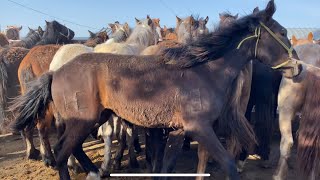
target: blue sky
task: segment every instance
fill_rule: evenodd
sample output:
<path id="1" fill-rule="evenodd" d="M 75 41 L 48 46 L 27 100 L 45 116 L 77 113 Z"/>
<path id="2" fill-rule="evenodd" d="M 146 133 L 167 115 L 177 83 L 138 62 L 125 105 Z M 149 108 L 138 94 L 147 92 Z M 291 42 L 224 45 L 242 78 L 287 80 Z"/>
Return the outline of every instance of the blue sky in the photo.
<path id="1" fill-rule="evenodd" d="M 170 27 L 175 27 L 175 15 L 183 17 L 193 14 L 197 14 L 201 16 L 209 16 L 210 19 L 207 27 L 211 28 L 219 19 L 218 12 L 228 11 L 234 14 L 237 13 L 244 15 L 249 14 L 257 5 L 261 9 L 265 8 L 268 0 L 89 0 L 12 0 L 24 5 L 51 15 L 63 19 L 87 26 L 97 29 L 93 29 L 82 27 L 59 20 L 58 21 L 75 31 L 77 37 L 88 37 L 88 29 L 95 31 L 107 26 L 108 23 L 118 20 L 122 23 L 127 21 L 132 28 L 135 22 L 133 17 L 145 18 L 148 13 L 152 18 L 160 18 L 161 26 L 166 25 Z M 310 0 L 306 1 L 298 0 L 275 0 L 277 7 L 277 11 L 274 17 L 278 22 L 286 27 L 316 27 L 320 28 L 320 0 Z M 0 11 L 0 23 L 2 31 L 8 25 L 23 25 L 22 36 L 27 33 L 27 26 L 33 28 L 45 25 L 45 20 L 53 20 L 53 18 L 21 7 L 7 0 L 1 0 Z"/>

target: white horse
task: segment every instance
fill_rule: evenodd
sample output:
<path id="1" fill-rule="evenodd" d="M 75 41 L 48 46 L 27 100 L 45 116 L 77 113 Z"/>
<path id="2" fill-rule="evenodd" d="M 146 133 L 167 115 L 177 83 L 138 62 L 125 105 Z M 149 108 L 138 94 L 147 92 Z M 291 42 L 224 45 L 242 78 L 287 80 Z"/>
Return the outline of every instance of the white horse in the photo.
<path id="1" fill-rule="evenodd" d="M 159 38 L 159 36 L 157 33 L 156 28 L 153 23 L 152 19 L 148 16 L 147 15 L 147 19 L 143 20 L 140 20 L 136 19 L 136 26 L 132 33 L 126 41 L 126 42 L 122 43 L 106 42 L 108 43 L 98 45 L 94 48 L 94 52 L 99 53 L 108 53 L 121 54 L 132 55 L 136 55 L 140 54 L 140 52 L 149 46 L 152 45 L 156 44 Z"/>

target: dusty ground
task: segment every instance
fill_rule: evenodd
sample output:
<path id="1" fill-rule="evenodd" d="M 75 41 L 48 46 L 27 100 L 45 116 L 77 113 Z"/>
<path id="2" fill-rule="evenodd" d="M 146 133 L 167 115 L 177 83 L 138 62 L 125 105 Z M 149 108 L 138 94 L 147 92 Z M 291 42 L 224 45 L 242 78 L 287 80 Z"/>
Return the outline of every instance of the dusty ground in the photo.
<path id="1" fill-rule="evenodd" d="M 30 179 L 34 180 L 49 179 L 58 179 L 58 175 L 56 171 L 50 168 L 45 167 L 41 161 L 36 161 L 26 160 L 25 157 L 24 144 L 19 135 L 0 135 L 0 180 L 12 180 L 14 179 L 19 180 Z M 247 161 L 245 170 L 241 175 L 241 179 L 250 180 L 268 180 L 272 179 L 272 174 L 275 170 L 278 154 L 277 148 L 278 150 L 279 141 L 275 138 L 272 148 L 271 158 L 273 163 L 272 168 L 267 169 L 260 166 L 260 161 L 253 158 Z M 178 159 L 176 170 L 177 173 L 195 173 L 197 163 L 196 144 L 192 144 L 192 150 L 182 153 Z M 103 145 L 98 141 L 91 140 L 90 140 L 84 144 L 85 150 L 89 157 L 94 161 L 96 165 L 100 166 L 103 155 Z M 122 172 L 147 172 L 144 153 L 141 153 L 138 158 L 141 169 L 128 169 L 127 156 L 125 156 L 122 165 Z M 210 173 L 211 177 L 206 179 L 225 179 L 221 169 L 213 164 L 209 164 L 206 172 Z M 289 172 L 289 179 L 292 180 L 300 179 L 296 170 L 294 163 L 294 156 L 291 162 L 291 168 Z M 85 173 L 81 173 L 77 175 L 71 172 L 72 179 L 85 179 Z M 38 138 L 36 137 L 36 143 L 38 146 Z M 51 140 L 55 140 L 54 134 Z M 134 178 L 126 178 L 130 180 Z M 144 178 L 148 180 L 152 178 Z M 176 179 L 183 179 L 181 178 L 173 178 Z M 293 153 L 295 155 L 295 149 Z M 142 138 L 140 138 L 141 142 Z"/>

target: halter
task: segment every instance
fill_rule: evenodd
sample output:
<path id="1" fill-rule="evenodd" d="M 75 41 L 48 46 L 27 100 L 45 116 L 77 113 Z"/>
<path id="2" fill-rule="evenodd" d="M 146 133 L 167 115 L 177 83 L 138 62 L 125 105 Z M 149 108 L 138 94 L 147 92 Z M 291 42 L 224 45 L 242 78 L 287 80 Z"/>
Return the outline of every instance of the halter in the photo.
<path id="1" fill-rule="evenodd" d="M 255 59 L 257 55 L 257 49 L 259 41 L 261 34 L 261 27 L 263 27 L 278 43 L 288 52 L 289 58 L 288 60 L 278 65 L 272 67 L 272 69 L 278 69 L 284 66 L 293 61 L 292 58 L 293 47 L 291 45 L 290 49 L 283 41 L 281 41 L 275 33 L 263 23 L 261 22 L 259 22 L 261 26 L 257 27 L 255 30 L 255 34 L 251 36 L 249 36 L 245 38 L 238 44 L 237 49 L 240 49 L 241 45 L 247 40 L 253 38 L 257 38 L 256 44 L 255 47 Z"/>

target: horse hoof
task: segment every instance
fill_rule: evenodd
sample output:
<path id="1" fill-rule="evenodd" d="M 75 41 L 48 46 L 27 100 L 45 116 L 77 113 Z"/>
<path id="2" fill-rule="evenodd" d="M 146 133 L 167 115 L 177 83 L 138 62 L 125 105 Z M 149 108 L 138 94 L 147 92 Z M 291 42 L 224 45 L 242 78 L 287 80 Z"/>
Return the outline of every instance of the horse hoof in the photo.
<path id="1" fill-rule="evenodd" d="M 32 150 L 31 150 L 29 154 L 27 154 L 27 159 L 36 160 L 38 160 L 40 153 L 40 151 L 36 149 Z"/>
<path id="2" fill-rule="evenodd" d="M 99 170 L 99 174 L 101 178 L 105 178 L 110 177 L 110 173 L 106 170 L 104 170 L 100 168 Z"/>
<path id="3" fill-rule="evenodd" d="M 89 172 L 86 178 L 86 180 L 100 180 L 101 179 L 99 173 L 93 172 Z"/>
<path id="4" fill-rule="evenodd" d="M 56 163 L 54 159 L 52 158 L 45 157 L 44 156 L 43 161 L 45 165 L 45 166 L 50 167 L 55 167 L 56 165 Z"/>
<path id="5" fill-rule="evenodd" d="M 129 162 L 130 163 L 130 167 L 133 168 L 139 168 L 139 164 L 137 160 L 134 160 Z"/>

